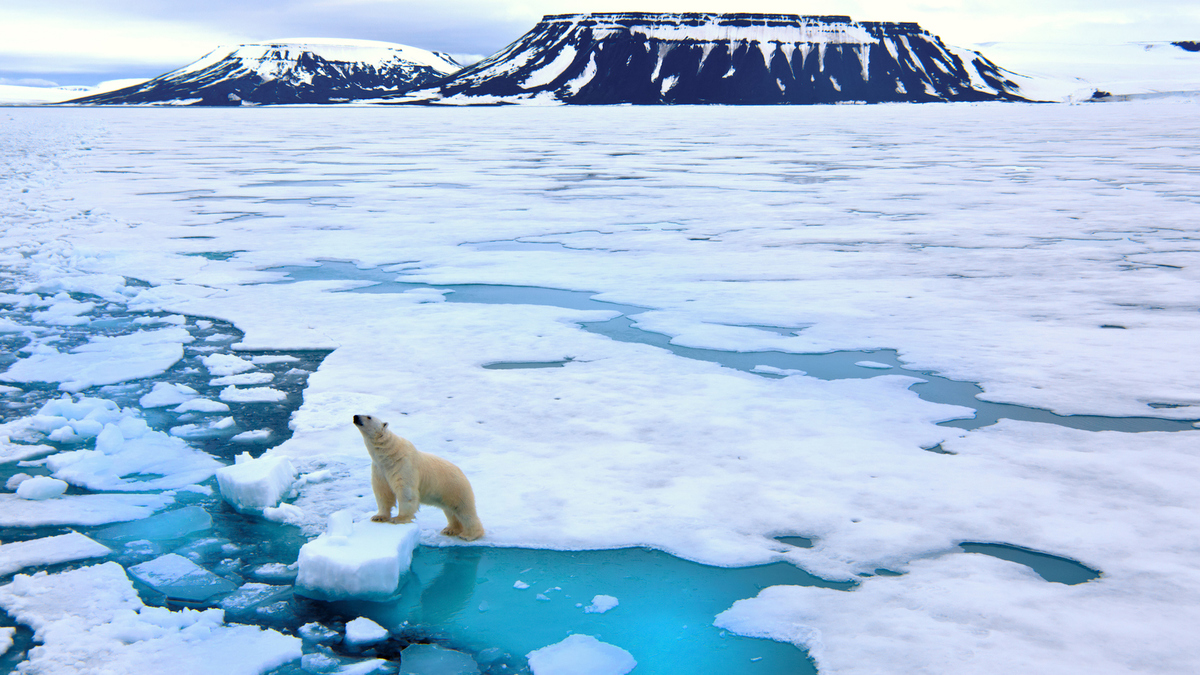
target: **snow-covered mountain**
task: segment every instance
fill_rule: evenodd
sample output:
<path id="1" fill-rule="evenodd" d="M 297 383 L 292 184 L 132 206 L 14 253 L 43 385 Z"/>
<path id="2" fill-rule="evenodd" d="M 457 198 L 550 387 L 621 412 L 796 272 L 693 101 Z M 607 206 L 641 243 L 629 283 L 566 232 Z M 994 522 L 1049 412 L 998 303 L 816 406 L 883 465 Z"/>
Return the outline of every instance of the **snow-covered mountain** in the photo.
<path id="1" fill-rule="evenodd" d="M 447 55 L 404 45 L 375 41 L 304 38 L 219 48 L 193 63 L 135 86 L 70 101 L 81 104 L 184 104 L 209 105 L 331 103 L 383 97 L 441 80 L 462 67 Z"/>
<path id="2" fill-rule="evenodd" d="M 806 16 L 771 14 L 648 13 L 548 15 L 528 33 L 501 52 L 462 71 L 446 82 L 411 93 L 400 100 L 456 103 L 518 102 L 528 100 L 582 104 L 801 104 L 850 102 L 1023 100 L 1009 74 L 976 51 L 952 48 L 914 23 L 856 22 L 845 16 Z"/>

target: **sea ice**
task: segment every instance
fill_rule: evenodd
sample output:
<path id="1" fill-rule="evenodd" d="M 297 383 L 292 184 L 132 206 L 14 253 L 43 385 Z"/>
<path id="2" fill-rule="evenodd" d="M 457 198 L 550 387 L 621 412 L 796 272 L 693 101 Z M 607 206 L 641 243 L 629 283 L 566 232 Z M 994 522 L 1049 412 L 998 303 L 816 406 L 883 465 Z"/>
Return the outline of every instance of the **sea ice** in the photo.
<path id="1" fill-rule="evenodd" d="M 125 542 L 143 539 L 157 541 L 181 538 L 191 533 L 204 531 L 212 528 L 212 517 L 200 506 L 187 506 L 149 517 L 143 517 L 131 522 L 110 526 L 95 533 L 97 537 L 108 541 Z"/>
<path id="2" fill-rule="evenodd" d="M 68 486 L 68 482 L 44 476 L 36 476 L 20 482 L 16 490 L 17 496 L 23 499 L 34 500 L 43 500 L 56 498 L 64 494 Z"/>
<path id="3" fill-rule="evenodd" d="M 35 501 L 21 499 L 14 494 L 0 494 L 0 527 L 34 527 L 52 525 L 73 525 L 88 526 L 146 518 L 174 501 L 172 496 L 160 494 L 116 494 L 68 495 L 53 500 Z"/>
<path id="4" fill-rule="evenodd" d="M 221 468 L 216 473 L 217 479 L 222 497 L 232 506 L 240 512 L 260 512 L 265 508 L 277 506 L 282 498 L 287 495 L 296 479 L 297 474 L 290 460 L 282 456 L 263 456 L 254 460 L 248 453 L 242 453 L 235 458 L 235 464 Z"/>
<path id="5" fill-rule="evenodd" d="M 182 384 L 160 382 L 155 384 L 151 391 L 140 398 L 139 403 L 143 408 L 151 408 L 182 404 L 199 396 L 199 392 L 192 388 Z"/>
<path id="6" fill-rule="evenodd" d="M 211 354 L 199 358 L 212 376 L 229 376 L 255 369 L 254 364 L 237 356 L 228 354 Z"/>
<path id="7" fill-rule="evenodd" d="M 110 384 L 155 376 L 163 373 L 183 357 L 183 344 L 193 341 L 190 334 L 185 328 L 167 328 L 118 336 L 94 336 L 86 343 L 67 352 L 37 353 L 16 362 L 0 376 L 0 380 L 20 383 L 39 382 L 59 383 L 59 389 L 68 392 L 78 392 L 93 386 Z"/>
<path id="8" fill-rule="evenodd" d="M 329 531 L 304 545 L 299 552 L 296 584 L 297 592 L 317 598 L 329 600 L 351 598 L 383 599 L 393 596 L 398 590 L 401 579 L 407 572 L 420 536 L 420 528 L 415 524 L 398 524 L 363 521 L 347 524 L 335 514 L 331 519 Z"/>
<path id="9" fill-rule="evenodd" d="M 13 646 L 13 639 L 16 629 L 13 627 L 0 627 L 0 655 L 4 654 Z"/>
<path id="10" fill-rule="evenodd" d="M 111 553 L 111 549 L 79 533 L 71 532 L 66 534 L 19 542 L 0 544 L 0 576 L 8 575 L 25 567 L 37 565 L 48 565 L 77 560 L 105 556 Z"/>
<path id="11" fill-rule="evenodd" d="M 638 663 L 630 653 L 619 647 L 602 642 L 591 636 L 575 634 L 560 642 L 534 651 L 526 655 L 531 669 L 534 675 L 623 675 L 634 669 Z"/>
<path id="12" fill-rule="evenodd" d="M 584 607 L 584 611 L 588 613 L 597 613 L 602 614 L 618 606 L 619 602 L 617 598 L 607 595 L 596 595 L 589 606 Z"/>
<path id="13" fill-rule="evenodd" d="M 240 389 L 235 385 L 231 385 L 221 390 L 219 397 L 222 401 L 242 403 L 269 402 L 277 402 L 285 400 L 287 396 L 286 392 L 269 387 L 252 387 Z"/>
<path id="14" fill-rule="evenodd" d="M 477 663 L 470 655 L 431 644 L 411 644 L 402 651 L 398 675 L 477 675 L 480 671 Z"/>
<path id="15" fill-rule="evenodd" d="M 389 635 L 389 631 L 375 622 L 365 617 L 359 617 L 346 623 L 346 628 L 344 640 L 345 644 L 352 647 L 365 647 L 387 639 Z"/>
<path id="16" fill-rule="evenodd" d="M 9 477 L 5 484 L 5 489 L 15 492 L 20 483 L 33 477 L 32 476 L 23 472 L 21 473 L 16 473 Z"/>
<path id="17" fill-rule="evenodd" d="M 139 580 L 170 598 L 200 602 L 220 594 L 230 593 L 238 589 L 237 585 L 207 570 L 188 559 L 175 553 L 171 553 L 129 568 L 129 573 Z"/>
<path id="18" fill-rule="evenodd" d="M 29 651 L 28 660 L 18 667 L 24 672 L 64 675 L 80 672 L 80 664 L 92 664 L 113 675 L 141 675 L 166 671 L 183 675 L 208 675 L 215 672 L 232 675 L 259 675 L 301 657 L 301 639 L 251 626 L 223 624 L 223 610 L 212 609 L 201 612 L 187 609 L 177 612 L 143 605 L 120 564 L 110 562 L 57 574 L 17 575 L 10 584 L 0 587 L 0 606 L 14 619 L 34 629 L 34 638 L 42 645 Z"/>

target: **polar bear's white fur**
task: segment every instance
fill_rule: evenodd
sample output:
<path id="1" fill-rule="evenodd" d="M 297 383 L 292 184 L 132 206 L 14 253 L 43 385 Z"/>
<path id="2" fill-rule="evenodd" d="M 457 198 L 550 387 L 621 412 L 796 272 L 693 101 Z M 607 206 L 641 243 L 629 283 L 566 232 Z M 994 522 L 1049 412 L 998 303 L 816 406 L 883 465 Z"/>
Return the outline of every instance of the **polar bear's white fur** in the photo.
<path id="1" fill-rule="evenodd" d="M 469 481 L 460 469 L 451 462 L 430 454 L 419 451 L 407 440 L 389 431 L 387 423 L 369 415 L 353 415 L 353 422 L 362 435 L 372 461 L 372 485 L 379 512 L 370 519 L 377 522 L 410 523 L 421 503 L 436 506 L 443 510 L 448 520 L 448 525 L 441 534 L 473 540 L 483 537 L 484 530 L 476 512 L 474 496 Z M 399 504 L 396 517 L 391 516 L 392 507 Z"/>

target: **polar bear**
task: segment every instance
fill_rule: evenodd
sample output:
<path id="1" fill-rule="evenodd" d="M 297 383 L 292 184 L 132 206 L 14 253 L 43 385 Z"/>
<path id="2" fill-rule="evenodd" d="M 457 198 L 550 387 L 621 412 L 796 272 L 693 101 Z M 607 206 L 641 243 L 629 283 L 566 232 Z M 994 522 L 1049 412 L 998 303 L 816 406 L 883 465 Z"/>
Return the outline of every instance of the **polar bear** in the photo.
<path id="1" fill-rule="evenodd" d="M 421 503 L 436 506 L 443 510 L 448 520 L 448 525 L 441 534 L 458 537 L 470 541 L 484 536 L 484 530 L 476 512 L 474 497 L 469 481 L 460 469 L 451 462 L 430 454 L 419 451 L 407 440 L 392 433 L 385 422 L 369 415 L 355 414 L 352 421 L 362 435 L 372 461 L 372 485 L 379 512 L 370 519 L 376 522 L 410 523 Z M 392 506 L 399 503 L 396 517 L 391 517 Z"/>

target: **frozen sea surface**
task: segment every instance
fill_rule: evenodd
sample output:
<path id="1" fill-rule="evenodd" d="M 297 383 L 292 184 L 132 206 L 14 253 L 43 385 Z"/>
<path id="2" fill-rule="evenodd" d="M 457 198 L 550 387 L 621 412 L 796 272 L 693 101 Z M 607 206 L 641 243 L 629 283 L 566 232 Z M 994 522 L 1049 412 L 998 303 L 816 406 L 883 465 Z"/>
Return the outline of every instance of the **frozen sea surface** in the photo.
<path id="1" fill-rule="evenodd" d="M 983 105 L 768 108 L 104 110 L 0 108 L 0 345 L 0 476 L 61 474 L 66 495 L 5 510 L 4 543 L 65 535 L 72 526 L 107 546 L 125 569 L 174 554 L 242 586 L 225 615 L 285 632 L 310 614 L 335 627 L 364 614 L 400 637 L 437 637 L 487 663 L 499 650 L 515 659 L 580 633 L 652 662 L 636 635 L 655 616 L 617 583 L 571 589 L 579 618 L 611 627 L 508 625 L 489 585 L 550 609 L 570 584 L 533 578 L 519 558 L 631 549 L 710 571 L 685 622 L 783 651 L 748 663 L 835 672 L 1197 672 L 1200 660 L 1187 626 L 1200 622 L 1198 485 L 1197 229 L 1200 213 L 1200 118 L 1191 102 L 1081 106 Z M 489 535 L 472 547 L 441 537 L 441 512 L 422 510 L 419 561 L 454 552 L 516 556 L 505 579 L 452 579 L 466 609 L 453 616 L 435 604 L 330 608 L 270 594 L 248 609 L 263 583 L 287 586 L 296 550 L 334 511 L 373 512 L 366 455 L 350 415 L 376 413 L 420 448 L 452 459 L 470 476 Z M 301 476 L 276 523 L 235 513 L 213 496 L 214 478 L 154 469 L 107 430 L 229 462 L 241 451 L 287 456 Z M 199 506 L 213 515 L 213 529 L 166 539 L 104 540 L 102 524 Z M 1058 584 L 1036 571 L 1038 554 L 1076 561 L 1099 578 Z M 717 592 L 759 565 L 780 565 L 822 580 L 809 586 L 786 575 Z M 580 303 L 458 300 L 521 286 Z M 306 663 L 374 668 L 369 655 L 327 654 L 306 641 Z M 101 485 L 67 469 L 85 460 L 112 472 Z M 6 664 L 31 651 L 28 630 L 17 626 Z M 38 415 L 65 394 L 85 415 Z M 86 559 L 29 566 L 54 573 L 96 567 Z M 213 617 L 178 613 L 173 625 L 218 629 Z M 171 592 L 141 586 L 144 602 L 179 607 Z M 598 594 L 620 599 L 611 612 L 583 612 Z M 635 553 L 604 573 L 641 573 Z M 832 360 L 855 375 L 826 378 L 819 364 Z M 29 576 L 21 591 L 65 585 Z M 962 390 L 934 397 L 919 380 Z M 1036 409 L 1043 418 L 984 413 Z M 665 616 L 662 635 L 684 623 Z M 1063 425 L 1071 416 L 1104 425 Z"/>

